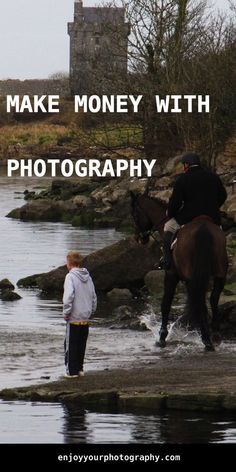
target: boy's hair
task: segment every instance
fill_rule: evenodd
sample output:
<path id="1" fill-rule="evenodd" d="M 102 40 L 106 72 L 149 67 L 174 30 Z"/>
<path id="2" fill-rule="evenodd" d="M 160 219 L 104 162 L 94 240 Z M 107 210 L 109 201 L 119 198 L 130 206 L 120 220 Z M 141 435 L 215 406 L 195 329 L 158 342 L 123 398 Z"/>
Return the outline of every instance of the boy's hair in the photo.
<path id="1" fill-rule="evenodd" d="M 81 265 L 82 257 L 78 251 L 69 251 L 68 255 L 67 253 L 67 258 L 73 266 L 78 267 Z"/>

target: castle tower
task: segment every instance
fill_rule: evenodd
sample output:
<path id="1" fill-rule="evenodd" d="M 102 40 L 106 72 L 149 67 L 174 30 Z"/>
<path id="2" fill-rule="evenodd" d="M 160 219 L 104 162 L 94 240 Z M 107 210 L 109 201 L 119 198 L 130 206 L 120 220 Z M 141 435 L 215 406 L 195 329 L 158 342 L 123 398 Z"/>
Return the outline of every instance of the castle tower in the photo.
<path id="1" fill-rule="evenodd" d="M 125 8 L 101 7 L 83 7 L 83 0 L 75 0 L 74 7 L 74 23 L 68 23 L 68 33 L 70 37 L 70 73 L 71 93 L 73 94 L 106 92 L 106 87 L 109 81 L 112 81 L 112 77 L 123 76 L 127 75 L 127 56 L 129 29 L 129 24 L 125 22 Z"/>

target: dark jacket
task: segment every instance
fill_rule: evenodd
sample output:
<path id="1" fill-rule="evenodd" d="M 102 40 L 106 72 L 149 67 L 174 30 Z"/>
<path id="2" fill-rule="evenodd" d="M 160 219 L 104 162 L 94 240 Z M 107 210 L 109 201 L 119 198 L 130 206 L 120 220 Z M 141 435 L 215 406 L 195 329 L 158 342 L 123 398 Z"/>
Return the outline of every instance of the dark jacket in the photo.
<path id="1" fill-rule="evenodd" d="M 201 166 L 195 166 L 197 167 L 192 167 L 185 173 L 180 176 L 175 183 L 172 195 L 170 198 L 168 208 L 168 214 L 169 218 L 175 218 L 180 225 L 188 223 L 194 218 L 201 215 L 206 215 L 212 218 L 215 223 L 219 225 L 221 224 L 220 209 L 227 197 L 226 191 L 219 177 L 215 174 L 209 171 L 204 170 Z"/>

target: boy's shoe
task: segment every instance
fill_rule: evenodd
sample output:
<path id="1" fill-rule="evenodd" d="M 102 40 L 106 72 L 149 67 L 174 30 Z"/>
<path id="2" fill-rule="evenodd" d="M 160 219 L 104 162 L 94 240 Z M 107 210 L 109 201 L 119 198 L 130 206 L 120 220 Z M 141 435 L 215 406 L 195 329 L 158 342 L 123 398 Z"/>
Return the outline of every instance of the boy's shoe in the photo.
<path id="1" fill-rule="evenodd" d="M 80 371 L 79 373 L 79 377 L 83 377 L 85 375 L 84 372 L 85 371 Z"/>
<path id="2" fill-rule="evenodd" d="M 65 378 L 78 378 L 79 376 L 80 375 L 75 375 L 65 374 Z"/>

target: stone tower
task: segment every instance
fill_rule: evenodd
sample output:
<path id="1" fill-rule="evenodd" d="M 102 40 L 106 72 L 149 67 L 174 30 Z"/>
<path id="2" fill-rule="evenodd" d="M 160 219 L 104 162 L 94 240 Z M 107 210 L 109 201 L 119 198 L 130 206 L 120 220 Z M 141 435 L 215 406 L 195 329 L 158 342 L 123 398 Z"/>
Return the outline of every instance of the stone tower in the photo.
<path id="1" fill-rule="evenodd" d="M 129 24 L 125 22 L 125 8 L 103 7 L 83 7 L 83 0 L 75 0 L 74 7 L 74 23 L 68 23 L 68 33 L 70 37 L 70 81 L 72 94 L 91 93 L 108 93 L 111 89 L 112 79 L 127 75 L 127 56 L 129 29 Z"/>

